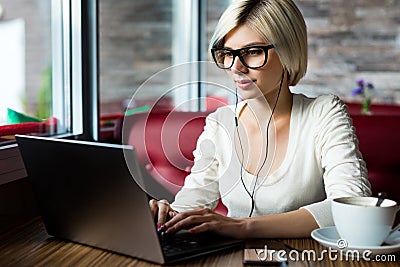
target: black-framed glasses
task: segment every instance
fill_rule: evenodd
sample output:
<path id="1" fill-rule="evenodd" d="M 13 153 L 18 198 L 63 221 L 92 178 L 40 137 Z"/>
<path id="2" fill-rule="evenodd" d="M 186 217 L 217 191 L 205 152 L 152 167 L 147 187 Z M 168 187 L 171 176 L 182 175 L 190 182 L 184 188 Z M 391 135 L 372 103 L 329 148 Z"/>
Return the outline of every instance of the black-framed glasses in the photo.
<path id="1" fill-rule="evenodd" d="M 275 47 L 272 45 L 267 45 L 263 46 L 252 46 L 246 47 L 239 49 L 232 49 L 221 47 L 215 47 L 211 49 L 212 55 L 215 62 L 219 68 L 224 69 L 228 69 L 232 67 L 234 63 L 235 58 L 238 57 L 244 66 L 251 69 L 255 69 L 263 67 L 267 63 L 268 57 L 268 50 L 269 50 Z"/>

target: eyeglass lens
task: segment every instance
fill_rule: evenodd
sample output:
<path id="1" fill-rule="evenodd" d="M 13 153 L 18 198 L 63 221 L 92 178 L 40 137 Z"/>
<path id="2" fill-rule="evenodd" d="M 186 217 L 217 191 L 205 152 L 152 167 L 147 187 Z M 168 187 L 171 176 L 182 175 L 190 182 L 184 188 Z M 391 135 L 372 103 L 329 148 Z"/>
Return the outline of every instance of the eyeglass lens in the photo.
<path id="1" fill-rule="evenodd" d="M 241 61 L 246 67 L 253 68 L 257 68 L 261 67 L 266 63 L 268 55 L 265 50 L 261 47 L 248 47 L 240 49 L 236 50 L 233 50 L 225 48 L 218 49 L 214 51 L 215 60 L 219 67 L 226 69 L 233 67 L 232 66 L 237 55 Z"/>

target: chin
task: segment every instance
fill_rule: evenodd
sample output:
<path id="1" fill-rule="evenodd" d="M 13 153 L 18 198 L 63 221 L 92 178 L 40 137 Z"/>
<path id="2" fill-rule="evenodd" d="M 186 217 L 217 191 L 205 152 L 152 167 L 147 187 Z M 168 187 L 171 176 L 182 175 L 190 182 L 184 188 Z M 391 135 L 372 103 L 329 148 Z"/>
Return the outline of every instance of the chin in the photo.
<path id="1" fill-rule="evenodd" d="M 259 87 L 254 86 L 251 88 L 246 89 L 236 88 L 238 89 L 238 93 L 241 98 L 247 100 L 254 99 L 258 98 L 264 95 L 263 94 L 258 88 Z"/>

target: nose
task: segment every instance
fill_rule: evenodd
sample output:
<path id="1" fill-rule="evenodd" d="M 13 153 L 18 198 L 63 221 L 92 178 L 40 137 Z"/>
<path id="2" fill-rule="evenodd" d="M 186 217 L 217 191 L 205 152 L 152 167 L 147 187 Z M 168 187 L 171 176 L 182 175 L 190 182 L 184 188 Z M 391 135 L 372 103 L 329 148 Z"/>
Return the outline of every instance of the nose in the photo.
<path id="1" fill-rule="evenodd" d="M 244 65 L 243 64 L 239 57 L 237 57 L 239 56 L 235 57 L 233 64 L 231 68 L 232 71 L 235 72 L 246 73 L 248 72 L 248 68 Z"/>

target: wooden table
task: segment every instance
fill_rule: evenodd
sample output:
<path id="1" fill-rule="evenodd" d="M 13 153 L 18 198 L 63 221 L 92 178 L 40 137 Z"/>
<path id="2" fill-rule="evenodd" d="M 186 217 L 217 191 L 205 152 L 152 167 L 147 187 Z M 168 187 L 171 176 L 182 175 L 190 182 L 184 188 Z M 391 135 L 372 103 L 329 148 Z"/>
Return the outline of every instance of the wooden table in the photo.
<path id="1" fill-rule="evenodd" d="M 158 265 L 125 256 L 78 244 L 61 240 L 50 236 L 46 232 L 42 220 L 38 217 L 28 222 L 9 231 L 0 234 L 0 266 L 19 266 L 23 267 L 28 266 L 116 266 L 158 266 Z M 176 266 L 230 266 L 228 267 L 242 266 L 243 251 L 241 248 L 188 261 Z M 323 260 L 317 261 L 289 261 L 288 266 L 366 266 L 400 266 L 400 254 L 396 253 L 396 262 L 376 262 L 360 260 L 340 261 L 341 260 L 331 261 L 326 256 Z M 296 249 L 300 253 L 306 250 L 313 250 L 320 253 L 325 248 L 315 241 L 310 238 L 305 239 L 259 240 L 256 242 L 261 242 L 285 245 L 289 249 Z"/>

